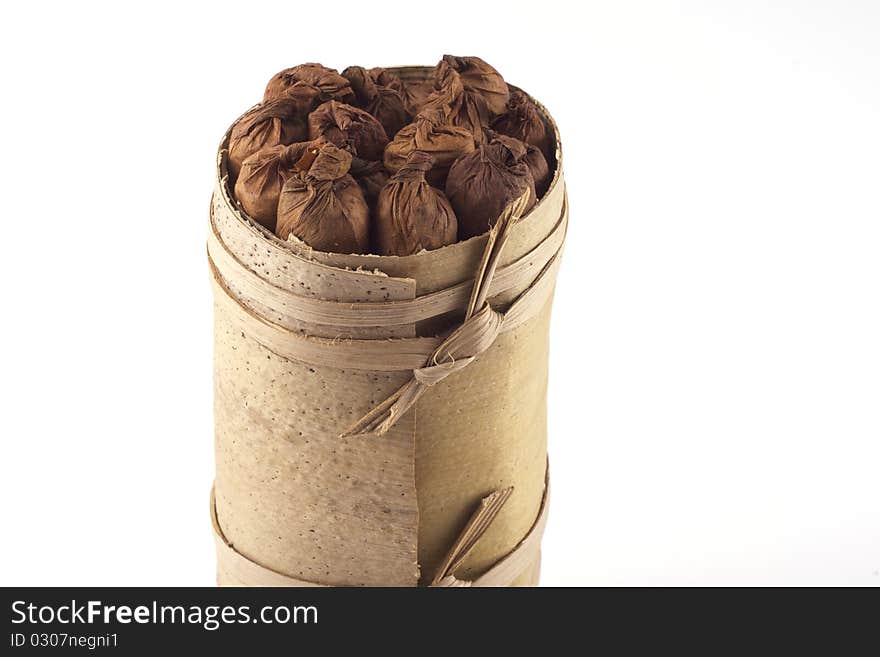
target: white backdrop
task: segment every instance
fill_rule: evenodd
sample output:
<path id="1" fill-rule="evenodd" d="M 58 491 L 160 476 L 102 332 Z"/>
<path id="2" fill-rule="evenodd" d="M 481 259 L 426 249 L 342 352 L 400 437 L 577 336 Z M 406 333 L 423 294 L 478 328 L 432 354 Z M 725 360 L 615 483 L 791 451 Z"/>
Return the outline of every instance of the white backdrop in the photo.
<path id="1" fill-rule="evenodd" d="M 880 74 L 880 8 L 872 2 L 543 2 L 213 3 L 196 9 L 181 3 L 18 3 L 4 8 L 0 28 L 2 72 L 3 305 L 0 333 L 2 396 L 0 475 L 0 584 L 204 585 L 213 583 L 213 548 L 206 510 L 212 473 L 211 310 L 204 245 L 215 148 L 228 123 L 259 98 L 266 79 L 278 69 L 308 60 L 334 66 L 433 63 L 444 53 L 480 55 L 547 105 L 562 128 L 572 219 L 553 317 L 550 407 L 553 504 L 545 541 L 543 583 L 555 585 L 880 584 Z"/>

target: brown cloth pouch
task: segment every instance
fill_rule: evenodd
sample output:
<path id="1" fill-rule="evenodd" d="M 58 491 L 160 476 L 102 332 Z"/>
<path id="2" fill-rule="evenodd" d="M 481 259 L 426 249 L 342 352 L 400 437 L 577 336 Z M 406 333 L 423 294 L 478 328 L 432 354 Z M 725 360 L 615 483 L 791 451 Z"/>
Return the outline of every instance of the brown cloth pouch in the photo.
<path id="1" fill-rule="evenodd" d="M 389 136 L 396 134 L 399 130 L 410 121 L 411 116 L 408 110 L 407 97 L 401 81 L 394 73 L 381 68 L 366 69 L 359 66 L 352 66 L 344 70 L 342 74 L 350 82 L 359 106 L 377 119 Z"/>
<path id="2" fill-rule="evenodd" d="M 350 170 L 350 174 L 359 184 L 364 194 L 366 200 L 371 209 L 375 207 L 376 201 L 381 190 L 388 181 L 389 176 L 382 162 L 367 160 L 353 156 Z"/>
<path id="3" fill-rule="evenodd" d="M 369 246 L 369 209 L 361 189 L 349 173 L 352 160 L 351 154 L 329 144 L 307 150 L 295 167 L 293 175 L 284 183 L 278 203 L 278 218 L 275 233 L 284 240 L 293 235 L 316 249 L 344 253 L 361 253 L 367 251 Z"/>
<path id="4" fill-rule="evenodd" d="M 549 158 L 553 149 L 553 135 L 548 130 L 536 107 L 529 97 L 521 91 L 512 91 L 507 106 L 507 111 L 493 122 L 492 127 L 495 131 L 518 139 L 539 149 L 545 158 Z"/>
<path id="5" fill-rule="evenodd" d="M 347 103 L 354 101 L 354 95 L 347 79 L 342 76 L 334 69 L 326 67 L 318 63 L 306 63 L 280 71 L 273 76 L 268 83 L 264 95 L 264 101 L 282 97 L 289 92 L 293 87 L 306 85 L 315 89 L 321 103 L 332 99 Z"/>
<path id="6" fill-rule="evenodd" d="M 374 225 L 373 243 L 375 252 L 382 255 L 411 255 L 425 249 L 429 250 L 453 243 L 457 240 L 457 221 L 453 210 L 444 193 L 430 186 L 425 179 L 425 174 L 432 166 L 433 158 L 428 154 L 415 150 L 409 157 L 406 164 L 392 177 L 379 194 Z"/>
<path id="7" fill-rule="evenodd" d="M 533 585 L 538 582 L 540 537 L 546 517 L 546 397 L 548 330 L 552 295 L 568 217 L 558 152 L 554 177 L 544 198 L 527 213 L 521 197 L 505 209 L 490 234 L 409 256 L 347 255 L 318 251 L 297 240 L 282 241 L 237 211 L 227 185 L 225 151 L 221 148 L 207 249 L 215 300 L 215 435 L 216 473 L 212 509 L 217 539 L 218 583 L 236 585 L 383 585 L 388 586 Z M 430 68 L 396 69 L 404 81 L 424 79 Z M 376 430 L 361 429 L 376 420 Z"/>
<path id="8" fill-rule="evenodd" d="M 435 71 L 434 91 L 426 100 L 420 112 L 435 110 L 442 112 L 446 123 L 468 130 L 472 134 L 476 143 L 482 143 L 486 140 L 483 131 L 484 127 L 488 126 L 490 114 L 486 101 L 482 95 L 466 90 L 460 75 L 457 71 L 447 64 L 446 60 L 441 60 Z"/>
<path id="9" fill-rule="evenodd" d="M 335 101 L 328 101 L 315 109 L 309 116 L 308 122 L 311 139 L 323 138 L 342 148 L 349 148 L 358 157 L 369 160 L 380 160 L 388 140 L 385 130 L 376 118 L 361 109 Z"/>
<path id="10" fill-rule="evenodd" d="M 494 116 L 504 112 L 509 98 L 509 87 L 496 69 L 478 57 L 445 55 L 436 67 L 434 73 L 434 82 L 435 88 L 441 86 L 442 80 L 447 74 L 447 68 L 455 71 L 460 78 L 466 92 L 481 97 L 490 115 Z"/>
<path id="11" fill-rule="evenodd" d="M 308 126 L 306 120 L 311 104 L 308 98 L 295 99 L 292 96 L 266 102 L 256 107 L 238 121 L 232 129 L 229 142 L 229 171 L 233 181 L 237 178 L 243 162 L 249 157 L 266 148 L 308 140 Z"/>
<path id="12" fill-rule="evenodd" d="M 445 183 L 449 169 L 457 158 L 474 150 L 475 146 L 473 135 L 468 129 L 447 124 L 445 111 L 438 109 L 429 109 L 420 113 L 412 123 L 402 128 L 387 146 L 384 153 L 384 163 L 389 172 L 395 172 L 404 166 L 411 153 L 415 151 L 422 151 L 431 155 L 434 161 L 432 169 L 425 175 L 431 184 L 442 189 Z"/>
<path id="13" fill-rule="evenodd" d="M 269 230 L 274 231 L 276 223 L 278 202 L 284 183 L 295 171 L 294 167 L 308 148 L 316 146 L 317 142 L 299 142 L 287 146 L 279 145 L 268 147 L 248 157 L 244 162 L 234 187 L 236 199 L 248 216 Z"/>
<path id="14" fill-rule="evenodd" d="M 537 197 L 532 172 L 524 158 L 528 152 L 525 144 L 513 138 L 499 135 L 490 144 L 481 144 L 476 150 L 457 159 L 450 169 L 445 190 L 459 220 L 459 238 L 464 239 L 485 233 L 508 203 L 527 191 L 527 210 L 535 204 Z"/>

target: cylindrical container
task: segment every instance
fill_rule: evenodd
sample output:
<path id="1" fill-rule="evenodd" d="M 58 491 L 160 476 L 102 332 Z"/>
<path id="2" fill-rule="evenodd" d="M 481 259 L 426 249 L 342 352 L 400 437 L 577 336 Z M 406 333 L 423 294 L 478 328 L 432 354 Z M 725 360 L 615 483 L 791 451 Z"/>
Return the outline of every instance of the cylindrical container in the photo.
<path id="1" fill-rule="evenodd" d="M 542 199 L 524 217 L 509 210 L 509 233 L 484 235 L 432 251 L 404 257 L 320 253 L 295 240 L 283 242 L 244 215 L 230 193 L 226 170 L 225 138 L 218 156 L 217 184 L 211 206 L 208 254 L 215 301 L 215 424 L 216 480 L 210 503 L 217 545 L 218 584 L 299 586 L 536 585 L 539 578 L 540 540 L 547 514 L 546 397 L 549 311 L 568 220 L 558 132 L 548 113 L 538 105 L 557 142 L 552 183 Z M 389 398 L 383 433 L 357 421 Z M 394 68 L 404 80 L 425 79 L 431 68 Z M 467 313 L 476 281 L 483 294 Z"/>

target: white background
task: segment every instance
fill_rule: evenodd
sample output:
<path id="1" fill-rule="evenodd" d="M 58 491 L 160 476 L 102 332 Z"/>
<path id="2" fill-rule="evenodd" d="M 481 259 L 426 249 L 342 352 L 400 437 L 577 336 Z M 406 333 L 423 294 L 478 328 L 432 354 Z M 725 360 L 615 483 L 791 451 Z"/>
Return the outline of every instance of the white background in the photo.
<path id="1" fill-rule="evenodd" d="M 880 8 L 872 2 L 376 2 L 279 3 L 12 3 L 0 19 L 2 234 L 0 529 L 0 584 L 203 585 L 213 584 L 214 556 L 206 503 L 212 475 L 211 305 L 204 242 L 216 144 L 232 119 L 259 99 L 265 80 L 280 68 L 311 60 L 336 67 L 433 63 L 444 53 L 480 55 L 547 105 L 561 126 L 572 215 L 552 326 L 550 437 L 554 493 L 544 552 L 543 583 L 558 585 L 878 585 L 880 575 Z"/>

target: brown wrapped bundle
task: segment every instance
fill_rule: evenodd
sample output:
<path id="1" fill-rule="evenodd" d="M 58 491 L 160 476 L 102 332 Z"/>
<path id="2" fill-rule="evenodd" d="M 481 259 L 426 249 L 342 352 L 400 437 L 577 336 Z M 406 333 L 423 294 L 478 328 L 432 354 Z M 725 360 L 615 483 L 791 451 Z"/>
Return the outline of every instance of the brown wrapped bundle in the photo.
<path id="1" fill-rule="evenodd" d="M 481 95 L 466 90 L 460 74 L 445 61 L 441 61 L 435 70 L 434 83 L 435 90 L 424 103 L 421 112 L 434 110 L 442 112 L 445 122 L 468 130 L 473 136 L 476 143 L 483 143 L 485 138 L 483 131 L 489 122 L 490 114 L 486 101 Z"/>
<path id="2" fill-rule="evenodd" d="M 329 143 L 308 151 L 296 165 L 293 175 L 285 182 L 279 199 L 276 232 L 279 237 L 286 239 L 292 234 L 313 248 L 322 251 L 342 253 L 365 253 L 369 247 L 369 209 L 359 186 L 349 173 L 352 160 L 351 154 Z"/>
<path id="3" fill-rule="evenodd" d="M 345 69 L 342 74 L 349 81 L 357 99 L 358 106 L 376 118 L 383 127 L 388 136 L 396 134 L 400 128 L 410 122 L 411 116 L 407 108 L 406 95 L 401 81 L 396 75 L 381 68 L 366 69 L 359 66 L 353 66 Z"/>
<path id="4" fill-rule="evenodd" d="M 309 147 L 316 147 L 313 142 L 300 142 L 289 145 L 280 144 L 266 148 L 247 158 L 242 165 L 240 174 L 235 184 L 234 195 L 247 215 L 271 231 L 275 230 L 278 202 L 284 182 L 294 173 L 294 167 Z"/>
<path id="5" fill-rule="evenodd" d="M 270 100 L 276 98 L 283 97 L 288 90 L 298 83 L 309 85 L 317 90 L 320 101 L 337 100 L 344 102 L 354 101 L 354 95 L 347 79 L 342 76 L 334 69 L 329 68 L 317 63 L 307 63 L 283 70 L 273 76 L 268 83 L 264 95 L 264 100 Z"/>
<path id="6" fill-rule="evenodd" d="M 485 233 L 509 203 L 523 194 L 525 189 L 530 190 L 526 211 L 536 204 L 535 182 L 525 159 L 527 148 L 521 141 L 508 137 L 500 136 L 488 144 L 480 145 L 476 150 L 457 159 L 450 169 L 446 185 L 446 193 L 459 220 L 459 239 L 463 240 Z"/>
<path id="7" fill-rule="evenodd" d="M 508 145 L 510 149 L 519 152 L 520 144 L 525 147 L 525 154 L 522 158 L 531 172 L 535 185 L 536 196 L 539 200 L 548 189 L 551 178 L 551 172 L 548 162 L 541 150 L 535 146 L 524 142 L 516 138 L 507 136 L 486 128 L 485 132 L 488 142 L 497 142 Z"/>
<path id="8" fill-rule="evenodd" d="M 455 242 L 457 238 L 457 221 L 451 205 L 443 192 L 430 186 L 425 179 L 425 174 L 431 169 L 433 162 L 432 156 L 421 151 L 414 151 L 409 156 L 405 165 L 394 174 L 378 196 L 373 244 L 377 254 L 403 256 L 417 253 L 423 250 L 432 250 Z"/>
<path id="9" fill-rule="evenodd" d="M 469 130 L 446 124 L 443 112 L 439 110 L 426 110 L 417 116 L 414 122 L 401 129 L 385 149 L 384 159 L 385 167 L 391 172 L 395 172 L 404 166 L 410 154 L 414 151 L 425 151 L 433 157 L 434 164 L 426 177 L 431 184 L 440 188 L 444 186 L 450 165 L 460 156 L 473 151 L 475 147 L 474 138 Z"/>
<path id="10" fill-rule="evenodd" d="M 406 102 L 409 113 L 414 117 L 418 114 L 434 91 L 433 80 L 428 78 L 427 80 L 412 80 L 403 82 Z"/>
<path id="11" fill-rule="evenodd" d="M 552 137 L 548 130 L 535 105 L 526 94 L 518 90 L 513 90 L 510 94 L 506 112 L 493 121 L 492 128 L 498 132 L 519 139 L 525 143 L 539 148 L 546 159 L 550 160 L 552 153 Z"/>
<path id="12" fill-rule="evenodd" d="M 523 159 L 527 165 L 532 175 L 535 185 L 536 198 L 539 199 L 545 194 L 549 187 L 551 179 L 551 171 L 547 160 L 541 150 L 537 147 L 530 144 L 525 144 L 526 148 L 526 153 Z"/>
<path id="13" fill-rule="evenodd" d="M 315 139 L 321 137 L 341 148 L 349 148 L 359 157 L 370 160 L 380 160 L 388 140 L 385 130 L 375 117 L 364 111 L 350 105 L 334 101 L 329 101 L 321 105 L 310 114 L 308 121 L 310 138 Z"/>
<path id="14" fill-rule="evenodd" d="M 229 170 L 232 180 L 236 179 L 245 159 L 262 149 L 273 146 L 290 144 L 308 139 L 308 128 L 306 118 L 311 108 L 309 98 L 317 98 L 306 88 L 298 88 L 293 96 L 285 97 L 263 103 L 236 123 L 231 133 L 229 143 Z"/>
<path id="15" fill-rule="evenodd" d="M 350 171 L 350 175 L 358 182 L 364 194 L 365 199 L 371 208 L 375 207 L 376 201 L 380 192 L 388 181 L 389 176 L 382 162 L 366 160 L 355 156 L 352 160 Z"/>
<path id="16" fill-rule="evenodd" d="M 301 82 L 298 82 L 287 88 L 281 99 L 287 100 L 293 103 L 296 109 L 297 116 L 307 125 L 306 120 L 309 113 L 322 102 L 322 98 L 320 90 L 310 84 Z"/>
<path id="17" fill-rule="evenodd" d="M 434 82 L 435 88 L 441 88 L 444 79 L 447 75 L 445 68 L 449 67 L 458 73 L 466 92 L 482 98 L 490 114 L 494 116 L 505 112 L 509 96 L 508 86 L 498 71 L 483 60 L 477 57 L 460 57 L 449 55 L 445 55 L 434 71 Z"/>

